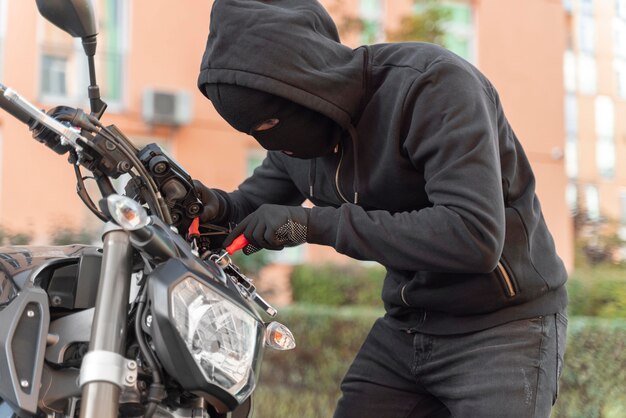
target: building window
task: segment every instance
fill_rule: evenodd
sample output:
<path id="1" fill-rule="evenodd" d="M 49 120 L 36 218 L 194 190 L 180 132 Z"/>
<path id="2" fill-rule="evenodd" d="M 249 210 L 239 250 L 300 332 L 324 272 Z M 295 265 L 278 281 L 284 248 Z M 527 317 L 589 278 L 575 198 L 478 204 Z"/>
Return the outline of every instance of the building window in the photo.
<path id="1" fill-rule="evenodd" d="M 563 7 L 566 12 L 571 13 L 572 13 L 573 9 L 573 0 L 562 0 Z"/>
<path id="2" fill-rule="evenodd" d="M 443 2 L 442 7 L 447 10 L 450 17 L 445 26 L 446 34 L 444 40 L 444 46 L 448 49 L 465 59 L 471 62 L 475 60 L 474 53 L 474 34 L 473 13 L 471 5 L 463 2 Z"/>
<path id="3" fill-rule="evenodd" d="M 597 96 L 595 102 L 595 128 L 597 140 L 596 143 L 596 160 L 599 173 L 603 178 L 613 178 L 615 173 L 615 142 L 614 138 L 615 132 L 615 113 L 613 100 L 608 96 Z"/>
<path id="4" fill-rule="evenodd" d="M 578 105 L 577 98 L 575 94 L 567 94 L 565 97 L 565 126 L 567 134 L 578 134 Z"/>
<path id="5" fill-rule="evenodd" d="M 616 83 L 616 92 L 620 99 L 626 100 L 626 59 L 616 59 L 614 62 L 615 75 Z"/>
<path id="6" fill-rule="evenodd" d="M 595 26 L 594 21 L 592 16 L 585 16 L 583 15 L 579 17 L 578 24 L 578 47 L 580 51 L 591 54 L 595 53 Z"/>
<path id="7" fill-rule="evenodd" d="M 570 181 L 566 188 L 566 201 L 569 209 L 572 214 L 577 214 L 579 209 L 578 195 L 578 191 L 576 183 Z"/>
<path id="8" fill-rule="evenodd" d="M 588 15 L 593 15 L 594 11 L 593 10 L 594 6 L 593 4 L 593 0 L 580 0 L 580 9 L 581 13 Z"/>
<path id="9" fill-rule="evenodd" d="M 615 142 L 613 137 L 601 136 L 596 140 L 596 162 L 599 175 L 606 179 L 612 179 L 615 174 Z"/>
<path id="10" fill-rule="evenodd" d="M 565 97 L 565 124 L 566 132 L 565 157 L 565 167 L 568 178 L 572 179 L 577 178 L 578 174 L 579 159 L 578 152 L 578 109 L 577 98 L 575 94 L 567 94 Z"/>
<path id="11" fill-rule="evenodd" d="M 565 162 L 566 174 L 568 178 L 573 179 L 578 178 L 579 167 L 578 142 L 576 134 L 568 134 L 565 147 Z"/>
<path id="12" fill-rule="evenodd" d="M 82 103 L 87 103 L 88 65 L 80 40 L 71 37 L 40 17 L 41 44 L 40 95 L 43 101 L 56 101 L 61 98 L 66 101 Z M 123 98 L 125 65 L 128 40 L 128 7 L 127 0 L 95 0 L 93 4 L 95 14 L 98 18 L 98 50 L 95 57 L 97 81 L 104 101 L 113 109 L 120 104 Z"/>
<path id="13" fill-rule="evenodd" d="M 588 219 L 594 221 L 600 220 L 600 201 L 598 189 L 595 185 L 585 185 L 585 204 L 586 214 Z"/>
<path id="14" fill-rule="evenodd" d="M 597 76 L 597 72 L 596 61 L 594 57 L 590 55 L 583 54 L 578 56 L 578 61 L 577 65 L 578 73 L 578 84 L 580 93 L 590 95 L 596 94 Z"/>
<path id="15" fill-rule="evenodd" d="M 626 58 L 626 20 L 615 18 L 613 24 L 613 44 L 614 54 L 619 57 Z"/>
<path id="16" fill-rule="evenodd" d="M 626 19 L 626 0 L 616 0 L 616 15 L 622 19 Z"/>
<path id="17" fill-rule="evenodd" d="M 567 92 L 576 92 L 576 77 L 577 73 L 576 68 L 576 58 L 574 52 L 571 50 L 567 50 L 564 54 L 563 66 L 564 76 L 564 87 Z"/>
<path id="18" fill-rule="evenodd" d="M 67 75 L 68 59 L 64 56 L 43 54 L 41 58 L 41 92 L 43 96 L 64 98 L 68 95 L 67 82 Z"/>
<path id="19" fill-rule="evenodd" d="M 123 102 L 124 82 L 124 78 L 128 40 L 128 5 L 126 0 L 100 0 L 100 10 L 97 12 L 101 15 L 100 23 L 99 50 L 96 57 L 99 61 L 98 70 L 101 80 L 102 95 L 105 101 L 111 105 L 119 105 Z"/>
<path id="20" fill-rule="evenodd" d="M 608 96 L 597 96 L 595 100 L 595 131 L 597 136 L 606 136 L 613 137 L 615 132 L 615 115 L 614 104 L 612 98 Z"/>
<path id="21" fill-rule="evenodd" d="M 364 44 L 370 44 L 383 41 L 385 36 L 384 31 L 384 0 L 361 0 L 360 5 L 360 13 L 363 24 L 363 29 L 361 35 L 361 42 Z"/>

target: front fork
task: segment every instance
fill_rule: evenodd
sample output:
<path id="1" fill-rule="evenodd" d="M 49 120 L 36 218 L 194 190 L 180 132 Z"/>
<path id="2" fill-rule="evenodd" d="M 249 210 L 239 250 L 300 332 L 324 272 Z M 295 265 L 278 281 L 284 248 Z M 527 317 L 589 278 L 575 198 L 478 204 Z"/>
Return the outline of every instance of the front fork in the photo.
<path id="1" fill-rule="evenodd" d="M 137 366 L 124 358 L 128 303 L 132 269 L 132 250 L 128 232 L 109 222 L 103 235 L 103 258 L 89 348 L 81 367 L 81 380 L 82 394 L 80 418 L 116 418 L 118 414 L 119 400 L 121 389 L 133 376 L 127 372 Z"/>

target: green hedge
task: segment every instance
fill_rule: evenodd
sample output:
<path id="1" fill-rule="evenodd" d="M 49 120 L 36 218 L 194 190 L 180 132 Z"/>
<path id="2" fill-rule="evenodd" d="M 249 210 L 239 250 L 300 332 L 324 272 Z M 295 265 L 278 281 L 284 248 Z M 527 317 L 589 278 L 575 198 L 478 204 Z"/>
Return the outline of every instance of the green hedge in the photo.
<path id="1" fill-rule="evenodd" d="M 333 265 L 316 266 L 304 265 L 295 267 L 291 279 L 294 302 L 332 306 L 358 305 L 383 306 L 380 297 L 385 272 L 383 268 L 378 266 L 372 267 L 355 264 L 341 266 Z M 626 318 L 626 268 L 605 264 L 595 266 L 579 265 L 571 276 L 567 284 L 570 298 L 569 311 L 571 316 L 595 316 L 607 318 Z"/>
<path id="2" fill-rule="evenodd" d="M 260 385 L 256 393 L 254 418 L 326 418 L 331 417 L 339 392 L 339 384 L 342 378 L 375 319 L 382 314 L 382 310 L 371 308 L 340 308 L 301 306 L 281 309 L 278 319 L 290 327 L 296 338 L 298 346 L 294 351 L 286 352 L 267 351 L 263 365 Z M 559 398 L 553 418 L 622 418 L 626 416 L 626 334 L 626 320 L 613 320 L 575 317 L 570 319 L 567 348 Z"/>
<path id="3" fill-rule="evenodd" d="M 367 267 L 358 264 L 336 265 L 329 264 L 320 266 L 299 265 L 295 267 L 291 277 L 291 282 L 294 302 L 334 306 L 355 305 L 382 306 L 381 297 L 382 286 L 385 274 L 384 268 L 379 266 Z"/>
<path id="4" fill-rule="evenodd" d="M 569 322 L 564 368 L 560 384 L 560 395 L 553 417 L 564 418 L 626 418 L 626 320 L 579 317 L 573 317 Z"/>
<path id="5" fill-rule="evenodd" d="M 595 266 L 579 265 L 568 280 L 568 289 L 570 302 L 569 307 L 570 315 L 593 316 L 608 318 L 626 318 L 626 268 L 605 264 Z"/>

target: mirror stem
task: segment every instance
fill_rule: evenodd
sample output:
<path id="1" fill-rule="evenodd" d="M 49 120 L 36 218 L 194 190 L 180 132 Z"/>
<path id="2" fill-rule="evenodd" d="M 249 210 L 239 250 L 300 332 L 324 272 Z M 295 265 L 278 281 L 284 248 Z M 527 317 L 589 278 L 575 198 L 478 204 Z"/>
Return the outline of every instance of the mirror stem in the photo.
<path id="1" fill-rule="evenodd" d="M 96 35 L 91 36 L 82 38 L 83 47 L 88 59 L 90 85 L 88 87 L 88 96 L 90 100 L 91 114 L 97 118 L 100 119 L 104 113 L 108 105 L 103 101 L 101 99 L 99 86 L 97 85 L 96 78 L 95 62 L 94 58 L 97 44 Z"/>

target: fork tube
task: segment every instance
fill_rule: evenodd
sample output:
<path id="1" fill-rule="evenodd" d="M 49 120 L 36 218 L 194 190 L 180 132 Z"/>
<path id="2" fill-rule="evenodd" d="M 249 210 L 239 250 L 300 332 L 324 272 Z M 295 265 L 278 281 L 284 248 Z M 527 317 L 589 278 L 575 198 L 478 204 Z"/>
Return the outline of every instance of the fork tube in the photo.
<path id="1" fill-rule="evenodd" d="M 112 230 L 108 229 L 103 235 L 103 257 L 91 336 L 89 351 L 100 350 L 113 352 L 123 355 L 126 334 L 127 312 L 131 277 L 132 257 L 132 249 L 127 232 L 116 227 Z M 109 382 L 93 382 L 85 384 L 82 391 L 80 418 L 116 418 L 118 414 L 118 407 L 120 392 L 120 388 Z"/>

